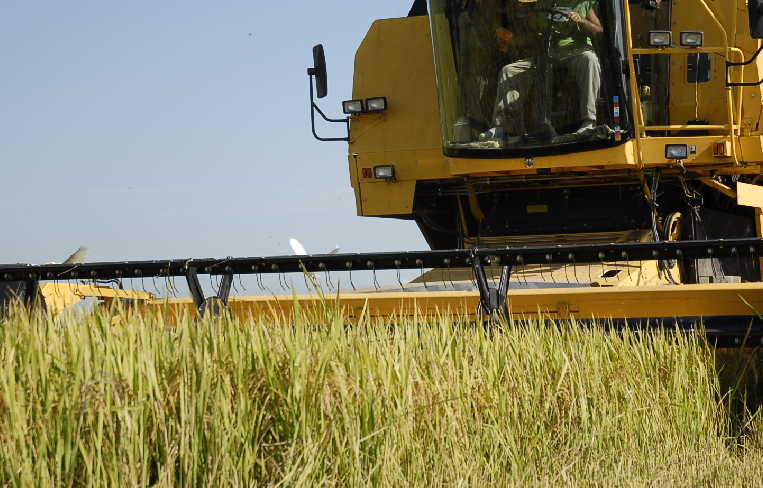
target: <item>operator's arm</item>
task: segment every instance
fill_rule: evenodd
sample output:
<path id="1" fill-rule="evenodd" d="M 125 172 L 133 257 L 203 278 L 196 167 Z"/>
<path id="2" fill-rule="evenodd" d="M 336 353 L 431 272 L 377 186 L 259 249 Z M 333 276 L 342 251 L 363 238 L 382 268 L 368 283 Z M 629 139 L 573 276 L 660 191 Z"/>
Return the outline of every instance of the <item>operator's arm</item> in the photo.
<path id="1" fill-rule="evenodd" d="M 583 30 L 589 37 L 593 38 L 604 31 L 600 19 L 596 13 L 595 8 L 591 8 L 585 18 L 576 12 L 571 12 L 569 15 L 569 19 L 577 24 L 579 28 Z"/>
<path id="2" fill-rule="evenodd" d="M 497 27 L 495 32 L 498 43 L 499 49 L 502 52 L 507 52 L 510 47 L 514 42 L 514 33 L 508 29 L 504 27 Z"/>

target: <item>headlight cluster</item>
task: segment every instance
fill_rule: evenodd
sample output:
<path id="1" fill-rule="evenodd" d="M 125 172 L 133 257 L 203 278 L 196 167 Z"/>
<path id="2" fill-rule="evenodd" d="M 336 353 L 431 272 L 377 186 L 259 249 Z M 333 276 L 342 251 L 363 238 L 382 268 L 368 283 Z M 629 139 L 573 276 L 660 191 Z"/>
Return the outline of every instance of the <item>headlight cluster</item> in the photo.
<path id="1" fill-rule="evenodd" d="M 359 99 L 344 101 L 342 102 L 343 114 L 352 115 L 368 113 L 379 113 L 387 110 L 387 97 L 375 97 L 363 100 Z"/>
<path id="2" fill-rule="evenodd" d="M 701 31 L 682 31 L 680 34 L 680 44 L 684 47 L 700 47 L 704 45 L 704 33 Z M 672 31 L 650 31 L 649 36 L 649 46 L 663 48 L 672 46 Z"/>
<path id="3" fill-rule="evenodd" d="M 686 144 L 669 144 L 665 146 L 665 155 L 666 159 L 675 160 L 686 160 L 689 155 L 689 146 Z"/>

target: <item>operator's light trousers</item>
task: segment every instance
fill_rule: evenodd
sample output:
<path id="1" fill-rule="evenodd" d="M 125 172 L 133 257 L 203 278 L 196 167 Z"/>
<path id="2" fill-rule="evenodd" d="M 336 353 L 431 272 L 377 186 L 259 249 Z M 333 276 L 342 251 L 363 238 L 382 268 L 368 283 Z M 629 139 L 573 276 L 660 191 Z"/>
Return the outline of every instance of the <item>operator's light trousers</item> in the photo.
<path id="1" fill-rule="evenodd" d="M 545 81 L 536 76 L 536 65 L 533 59 L 523 59 L 510 64 L 502 68 L 499 74 L 497 96 L 493 118 L 496 127 L 505 127 L 509 133 L 517 134 L 524 129 L 524 113 L 523 106 L 528 93 L 534 83 Z M 596 101 L 599 94 L 601 82 L 601 69 L 599 60 L 596 54 L 590 49 L 581 49 L 549 60 L 552 66 L 565 67 L 574 78 L 578 86 L 580 118 L 596 122 Z M 551 103 L 546 100 L 539 100 L 540 103 Z"/>

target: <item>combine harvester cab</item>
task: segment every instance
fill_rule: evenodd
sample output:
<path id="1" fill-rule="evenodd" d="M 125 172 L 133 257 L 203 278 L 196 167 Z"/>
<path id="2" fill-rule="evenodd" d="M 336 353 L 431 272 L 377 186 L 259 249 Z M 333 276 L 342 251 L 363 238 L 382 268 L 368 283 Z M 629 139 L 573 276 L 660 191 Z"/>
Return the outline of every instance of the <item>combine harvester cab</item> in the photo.
<path id="1" fill-rule="evenodd" d="M 185 277 L 193 299 L 142 299 L 146 308 L 215 312 L 226 306 L 243 316 L 263 312 L 289 314 L 295 305 L 321 302 L 322 296 L 229 297 L 235 274 L 331 273 L 369 273 L 384 270 L 418 269 L 423 276 L 398 288 L 336 294 L 350 322 L 362 315 L 383 317 L 447 312 L 472 321 L 477 315 L 604 321 L 617 326 L 661 326 L 696 330 L 702 323 L 716 341 L 734 345 L 759 343 L 763 334 L 757 310 L 763 310 L 761 275 L 763 215 L 761 106 L 763 4 L 758 0 L 675 2 L 655 0 L 534 0 L 462 2 L 430 0 L 426 8 L 418 0 L 409 17 L 375 21 L 356 53 L 353 98 L 342 103 L 343 118 L 329 118 L 317 103 L 329 91 L 323 45 L 313 48 L 314 65 L 309 70 L 313 136 L 322 141 L 347 141 L 349 173 L 359 216 L 414 220 L 432 250 L 419 252 L 346 254 L 111 263 L 4 268 L 0 278 L 12 281 Z M 199 273 L 223 276 L 215 297 L 205 298 L 198 280 Z M 345 137 L 321 137 L 317 117 L 346 129 Z"/>

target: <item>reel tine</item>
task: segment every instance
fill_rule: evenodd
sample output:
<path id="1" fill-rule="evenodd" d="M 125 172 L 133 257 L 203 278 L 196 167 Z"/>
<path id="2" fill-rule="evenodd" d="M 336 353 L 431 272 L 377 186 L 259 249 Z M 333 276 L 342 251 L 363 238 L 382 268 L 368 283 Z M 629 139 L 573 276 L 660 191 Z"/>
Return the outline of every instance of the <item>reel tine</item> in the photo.
<path id="1" fill-rule="evenodd" d="M 259 289 L 263 292 L 267 291 L 262 281 L 262 277 L 261 273 L 257 273 L 256 275 L 256 279 Z"/>
<path id="2" fill-rule="evenodd" d="M 170 284 L 170 288 L 172 291 L 172 298 L 177 298 L 179 294 L 180 296 L 180 291 L 177 287 L 177 283 L 174 276 L 170 276 L 168 279 Z M 121 282 L 119 286 L 123 286 L 121 284 Z"/>
<path id="3" fill-rule="evenodd" d="M 401 273 L 400 269 L 401 261 L 397 259 L 394 262 L 396 269 L 396 273 L 397 281 L 403 291 L 406 291 L 405 286 L 402 282 L 401 277 Z"/>
<path id="4" fill-rule="evenodd" d="M 166 279 L 172 296 L 175 298 L 177 297 L 179 293 L 176 284 L 175 277 L 170 275 L 170 270 L 168 265 Z M 120 281 L 120 285 L 121 287 L 121 283 Z"/>
<path id="5" fill-rule="evenodd" d="M 209 282 L 211 288 L 215 294 L 217 293 L 217 289 L 214 283 L 214 278 L 212 274 L 208 274 L 208 278 Z"/>
<path id="6" fill-rule="evenodd" d="M 376 291 L 378 291 L 381 287 L 378 282 L 376 273 L 375 264 L 373 261 L 370 260 L 366 262 L 366 267 L 372 271 L 373 281 L 373 285 Z"/>
<path id="7" fill-rule="evenodd" d="M 573 273 L 574 279 L 577 284 L 581 283 L 580 282 L 577 276 L 577 271 L 576 258 L 574 254 L 570 253 L 568 257 L 569 257 L 572 262 L 573 268 Z"/>
<path id="8" fill-rule="evenodd" d="M 517 255 L 515 259 L 515 264 L 519 278 L 517 280 L 519 284 L 523 282 L 526 288 L 528 285 L 526 271 L 526 266 L 524 262 L 522 255 Z"/>
<path id="9" fill-rule="evenodd" d="M 231 286 L 233 290 L 235 295 L 239 295 L 240 293 L 240 292 L 237 287 L 235 281 L 235 279 L 232 279 L 231 282 Z"/>
<path id="10" fill-rule="evenodd" d="M 255 284 L 259 289 L 261 291 L 263 291 L 261 286 L 260 279 L 259 266 L 254 265 L 251 267 L 253 272 L 254 272 Z"/>
<path id="11" fill-rule="evenodd" d="M 279 271 L 278 276 L 279 284 L 283 291 L 285 292 L 289 292 L 288 283 L 287 283 L 285 275 Z"/>
<path id="12" fill-rule="evenodd" d="M 331 279 L 330 271 L 326 268 L 324 278 L 328 288 L 331 291 L 335 291 L 335 288 Z"/>
<path id="13" fill-rule="evenodd" d="M 153 287 L 157 294 L 157 296 L 161 296 L 161 291 L 158 289 L 155 278 L 155 274 L 151 276 Z"/>
<path id="14" fill-rule="evenodd" d="M 444 260 L 444 264 L 446 264 L 447 268 L 447 275 L 448 281 L 449 281 L 452 288 L 454 289 L 456 288 L 454 283 L 452 279 L 452 274 L 451 261 L 448 257 Z"/>
<path id="15" fill-rule="evenodd" d="M 567 257 L 568 259 L 572 264 L 573 268 L 573 272 L 575 272 L 575 257 L 573 253 L 569 253 Z M 569 265 L 569 264 L 565 263 L 565 276 L 569 284 L 570 282 L 567 272 L 567 269 Z"/>
<path id="16" fill-rule="evenodd" d="M 545 256 L 548 263 L 552 282 L 556 284 L 556 282 L 554 274 L 555 270 L 553 267 L 552 263 L 553 257 L 551 254 L 548 254 Z"/>
<path id="17" fill-rule="evenodd" d="M 421 275 L 421 278 L 424 278 L 423 281 L 425 289 L 429 289 L 428 284 L 425 277 L 423 265 L 423 260 L 417 258 L 416 263 L 420 268 Z"/>
<path id="18" fill-rule="evenodd" d="M 261 290 L 273 296 L 277 295 L 269 287 L 265 285 L 262 279 L 262 273 L 257 273 L 257 276 Z M 272 264 L 270 268 L 274 272 L 278 273 L 279 284 L 281 283 L 279 268 L 277 264 Z"/>
<path id="19" fill-rule="evenodd" d="M 240 273 L 235 276 L 238 278 L 239 284 L 241 288 L 242 292 L 248 291 L 247 290 L 247 288 L 245 286 L 241 277 L 242 276 Z"/>
<path id="20" fill-rule="evenodd" d="M 162 277 L 162 282 L 163 280 L 165 290 L 168 298 L 172 296 L 173 296 L 173 292 L 169 277 L 165 274 L 163 274 Z"/>
<path id="21" fill-rule="evenodd" d="M 357 291 L 356 287 L 353 282 L 352 275 L 352 261 L 348 261 L 344 264 L 347 269 L 349 273 L 349 280 L 353 291 Z"/>
<path id="22" fill-rule="evenodd" d="M 479 285 L 477 283 L 474 273 L 470 273 L 469 275 L 470 277 L 470 281 L 472 285 L 475 289 L 479 289 Z M 474 258 L 472 256 L 467 262 L 474 266 L 473 261 Z"/>
<path id="23" fill-rule="evenodd" d="M 326 285 L 327 290 L 332 291 L 333 287 L 330 280 L 330 276 L 325 263 L 321 262 L 318 265 L 319 269 L 324 272 L 324 281 Z M 319 285 L 319 281 L 320 279 L 318 275 L 315 276 L 316 285 Z"/>
<path id="24" fill-rule="evenodd" d="M 628 270 L 627 275 L 627 279 L 630 283 L 631 277 L 631 272 L 632 272 L 628 253 L 624 250 L 621 255 L 624 260 L 625 260 L 626 264 L 626 269 Z"/>

